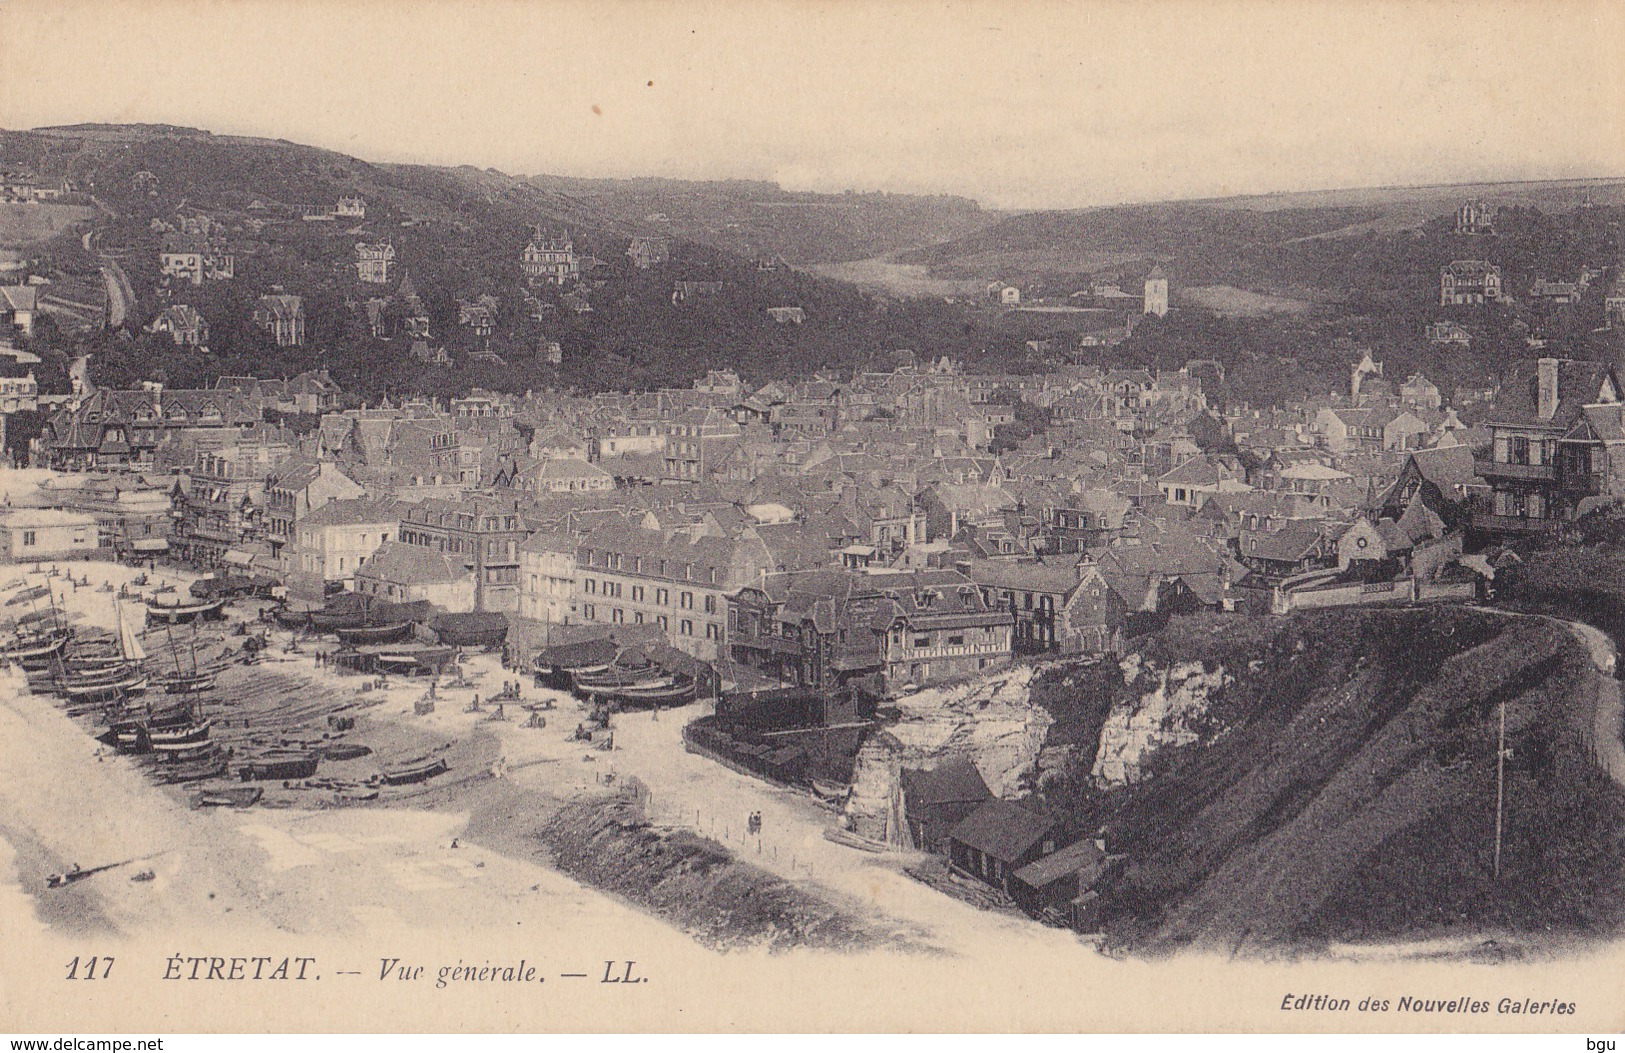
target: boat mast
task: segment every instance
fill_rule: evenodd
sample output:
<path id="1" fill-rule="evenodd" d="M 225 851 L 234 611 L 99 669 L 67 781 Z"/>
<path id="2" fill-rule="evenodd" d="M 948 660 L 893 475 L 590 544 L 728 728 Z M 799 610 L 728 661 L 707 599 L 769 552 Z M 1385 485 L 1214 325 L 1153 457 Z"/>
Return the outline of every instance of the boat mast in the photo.
<path id="1" fill-rule="evenodd" d="M 183 674 L 179 660 L 178 650 L 178 646 L 173 638 L 173 628 L 172 623 L 166 623 L 166 631 L 171 649 L 176 671 L 176 677 L 181 678 Z"/>

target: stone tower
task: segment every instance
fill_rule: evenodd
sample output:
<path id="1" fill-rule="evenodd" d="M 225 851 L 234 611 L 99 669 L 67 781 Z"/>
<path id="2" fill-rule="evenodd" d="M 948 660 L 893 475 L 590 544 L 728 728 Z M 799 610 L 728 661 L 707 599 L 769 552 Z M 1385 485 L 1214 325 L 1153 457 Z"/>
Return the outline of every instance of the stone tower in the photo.
<path id="1" fill-rule="evenodd" d="M 1160 318 L 1168 313 L 1168 278 L 1160 265 L 1155 265 L 1144 279 L 1143 314 L 1156 314 Z"/>

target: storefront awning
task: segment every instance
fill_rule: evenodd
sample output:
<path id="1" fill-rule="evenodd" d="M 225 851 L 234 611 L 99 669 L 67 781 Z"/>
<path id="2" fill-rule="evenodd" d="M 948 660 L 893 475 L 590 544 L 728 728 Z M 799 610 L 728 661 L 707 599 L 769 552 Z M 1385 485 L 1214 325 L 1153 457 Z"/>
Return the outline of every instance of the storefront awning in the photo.
<path id="1" fill-rule="evenodd" d="M 161 538 L 144 538 L 133 541 L 131 546 L 132 550 L 140 552 L 150 552 L 167 551 L 170 547 L 167 539 Z"/>
<path id="2" fill-rule="evenodd" d="M 253 562 L 253 554 L 239 550 L 234 550 L 228 549 L 223 554 L 223 561 L 229 564 L 247 567 Z"/>

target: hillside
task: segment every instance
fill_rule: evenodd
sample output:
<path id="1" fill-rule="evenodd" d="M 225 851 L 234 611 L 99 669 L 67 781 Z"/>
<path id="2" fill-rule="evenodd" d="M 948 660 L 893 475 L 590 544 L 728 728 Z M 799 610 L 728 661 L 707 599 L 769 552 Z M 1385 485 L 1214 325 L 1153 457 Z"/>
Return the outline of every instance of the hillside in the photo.
<path id="1" fill-rule="evenodd" d="M 1587 205 L 1617 214 L 1625 205 L 1625 178 L 1544 182 L 1354 189 L 1034 212 L 1004 218 L 964 237 L 897 255 L 898 263 L 926 265 L 940 278 L 984 276 L 1019 282 L 1047 275 L 1114 274 L 1126 267 L 1146 267 L 1153 258 L 1171 265 L 1178 284 L 1193 288 L 1220 282 L 1286 295 L 1346 294 L 1348 289 L 1328 280 L 1337 276 L 1308 269 L 1309 262 L 1359 255 L 1368 235 L 1409 235 L 1437 217 L 1449 215 L 1465 200 L 1484 199 L 1500 207 L 1566 213 Z M 1295 247 L 1311 241 L 1344 241 L 1327 255 Z"/>
<path id="2" fill-rule="evenodd" d="M 1179 620 L 1140 643 L 1122 663 L 1067 673 L 1042 694 L 1057 719 L 1051 741 L 1076 743 L 1068 771 L 1042 788 L 1048 804 L 1082 832 L 1104 829 L 1109 851 L 1123 856 L 1097 886 L 1110 940 L 1147 954 L 1191 946 L 1260 953 L 1273 949 L 1312 950 L 1331 943 L 1456 938 L 1548 944 L 1615 933 L 1625 919 L 1625 795 L 1598 770 L 1586 742 L 1595 694 L 1588 656 L 1566 631 L 1545 622 L 1457 610 L 1316 612 L 1262 622 L 1212 617 Z M 1499 881 L 1493 877 L 1498 706 L 1505 703 L 1507 747 L 1505 833 Z"/>
<path id="3" fill-rule="evenodd" d="M 933 351 L 974 359 L 1020 357 L 1020 336 L 977 331 L 939 301 L 883 304 L 850 285 L 780 266 L 760 267 L 761 256 L 869 253 L 969 229 L 980 216 L 972 202 L 879 195 L 828 196 L 789 194 L 767 185 L 525 179 L 489 170 L 381 164 L 283 141 L 225 136 L 170 126 L 80 126 L 0 133 L 0 161 L 70 183 L 105 209 L 86 242 L 77 229 L 33 246 L 31 272 L 70 286 L 98 280 L 110 260 L 123 266 L 134 295 L 125 334 L 69 333 L 73 347 L 46 331 L 47 351 L 92 353 L 98 382 L 117 386 L 152 378 L 187 387 L 229 373 L 287 374 L 322 364 L 348 387 L 373 396 L 386 392 L 456 393 L 476 384 L 510 391 L 567 385 L 589 390 L 641 388 L 702 377 L 708 369 L 730 367 L 753 381 L 863 365 L 878 352 L 931 340 Z M 158 272 L 158 251 L 169 229 L 206 222 L 236 257 L 236 278 L 165 289 Z M 407 272 L 423 300 L 434 345 L 444 345 L 453 359 L 448 367 L 425 370 L 398 332 L 369 332 L 365 301 L 392 295 Z M 579 287 L 526 289 L 519 257 L 536 225 L 555 235 L 568 231 L 584 267 Z M 278 286 L 304 299 L 306 346 L 280 350 L 248 322 L 258 297 Z M 141 332 L 167 303 L 188 303 L 209 321 L 209 356 Z M 362 284 L 353 267 L 356 243 L 390 242 L 397 257 L 384 286 Z M 630 233 L 670 233 L 670 261 L 639 271 L 626 255 Z M 494 331 L 477 338 L 462 324 L 458 303 L 484 295 L 497 301 Z M 679 305 L 672 296 L 679 280 L 721 283 L 703 296 Z M 325 216 L 341 195 L 365 198 L 365 218 Z M 774 324 L 768 309 L 802 307 L 804 324 Z M 555 340 L 564 350 L 561 364 L 549 364 L 539 351 Z M 750 241 L 735 253 L 701 239 L 710 231 L 712 242 Z M 470 357 L 488 349 L 499 361 Z"/>
<path id="4" fill-rule="evenodd" d="M 787 191 L 772 183 L 745 181 L 702 182 L 660 179 L 596 180 L 536 176 L 529 183 L 551 195 L 561 208 L 577 209 L 593 223 L 629 232 L 667 235 L 703 243 L 747 258 L 782 257 L 794 266 L 845 263 L 967 236 L 997 220 L 998 214 L 983 212 L 974 201 L 957 197 L 875 193 L 818 194 Z"/>

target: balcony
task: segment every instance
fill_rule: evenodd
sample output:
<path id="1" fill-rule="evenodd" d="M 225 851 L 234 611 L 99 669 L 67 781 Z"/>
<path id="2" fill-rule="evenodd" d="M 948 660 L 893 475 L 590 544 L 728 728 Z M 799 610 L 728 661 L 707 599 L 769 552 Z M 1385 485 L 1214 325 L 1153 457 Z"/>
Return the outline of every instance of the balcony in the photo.
<path id="1" fill-rule="evenodd" d="M 793 655 L 800 654 L 806 649 L 800 637 L 789 637 L 746 634 L 738 629 L 729 634 L 728 642 L 732 645 L 756 650 Z"/>
<path id="2" fill-rule="evenodd" d="M 1605 478 L 1601 472 L 1594 472 L 1566 470 L 1562 475 L 1560 485 L 1566 491 L 1583 495 L 1598 495 L 1604 493 Z"/>
<path id="3" fill-rule="evenodd" d="M 1485 479 L 1498 479 L 1538 482 L 1555 482 L 1557 478 L 1557 467 L 1551 464 L 1535 465 L 1521 464 L 1475 459 L 1475 472 Z"/>
<path id="4" fill-rule="evenodd" d="M 1554 519 L 1486 514 L 1481 513 L 1473 517 L 1472 524 L 1475 529 L 1486 532 L 1506 534 L 1510 533 L 1527 534 L 1540 533 L 1555 530 L 1561 525 L 1561 520 Z"/>

